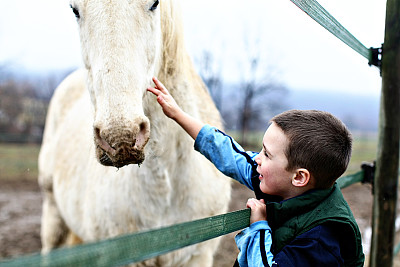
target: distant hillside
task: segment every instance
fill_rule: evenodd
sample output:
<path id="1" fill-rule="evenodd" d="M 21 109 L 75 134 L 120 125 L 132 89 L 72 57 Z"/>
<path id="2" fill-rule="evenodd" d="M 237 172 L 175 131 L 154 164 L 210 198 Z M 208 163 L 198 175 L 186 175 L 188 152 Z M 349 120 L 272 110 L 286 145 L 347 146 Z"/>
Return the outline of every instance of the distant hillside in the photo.
<path id="1" fill-rule="evenodd" d="M 289 88 L 287 92 L 278 101 L 283 105 L 284 110 L 293 109 L 315 109 L 330 112 L 339 118 L 353 131 L 372 132 L 376 132 L 378 128 L 379 110 L 379 105 L 380 99 L 379 95 L 375 96 L 359 95 L 352 93 L 341 92 L 302 90 Z M 223 114 L 228 114 L 229 118 L 233 116 L 233 120 L 229 121 L 228 117 L 223 118 L 228 122 L 228 127 L 232 128 L 233 123 L 236 119 L 233 113 L 238 113 L 237 109 L 232 110 L 232 107 L 240 107 L 241 96 L 239 92 L 242 90 L 240 85 L 236 84 L 224 84 L 222 100 L 222 108 L 221 110 Z M 270 117 L 264 117 L 265 121 L 269 121 Z M 272 94 L 266 97 L 277 97 Z M 278 113 L 281 111 L 277 111 L 273 113 Z"/>
<path id="2" fill-rule="evenodd" d="M 379 103 L 380 101 L 379 96 L 370 96 L 356 95 L 349 93 L 337 92 L 339 93 L 319 91 L 298 91 L 290 90 L 287 100 L 290 109 L 316 109 L 330 112 L 342 120 L 351 130 L 368 131 L 377 131 L 378 127 L 379 111 Z"/>

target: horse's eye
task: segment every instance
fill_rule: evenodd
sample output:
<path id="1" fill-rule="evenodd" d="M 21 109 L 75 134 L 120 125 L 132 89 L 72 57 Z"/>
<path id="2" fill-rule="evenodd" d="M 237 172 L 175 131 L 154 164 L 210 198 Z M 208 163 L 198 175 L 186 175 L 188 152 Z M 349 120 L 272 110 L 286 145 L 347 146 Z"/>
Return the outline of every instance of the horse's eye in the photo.
<path id="1" fill-rule="evenodd" d="M 159 3 L 159 0 L 156 0 L 152 6 L 151 6 L 149 10 L 152 11 L 154 11 L 157 7 Z"/>
<path id="2" fill-rule="evenodd" d="M 71 7 L 74 14 L 77 19 L 81 18 L 80 17 L 80 15 L 78 9 L 74 7 L 71 5 L 69 6 Z"/>

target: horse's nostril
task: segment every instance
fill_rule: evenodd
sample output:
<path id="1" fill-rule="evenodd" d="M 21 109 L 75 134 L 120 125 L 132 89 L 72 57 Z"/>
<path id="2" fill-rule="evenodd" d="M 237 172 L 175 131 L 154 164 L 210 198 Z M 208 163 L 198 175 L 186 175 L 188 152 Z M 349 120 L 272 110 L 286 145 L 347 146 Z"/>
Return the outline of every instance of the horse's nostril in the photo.
<path id="1" fill-rule="evenodd" d="M 100 129 L 99 127 L 95 127 L 94 129 L 95 135 L 95 141 L 98 146 L 104 151 L 110 155 L 113 156 L 116 154 L 116 150 L 110 146 L 108 142 L 107 142 L 102 138 Z"/>
<path id="2" fill-rule="evenodd" d="M 146 122 L 142 122 L 141 124 L 140 122 L 139 129 L 140 127 L 140 132 L 147 130 L 147 123 Z"/>
<path id="3" fill-rule="evenodd" d="M 97 127 L 94 128 L 95 136 L 96 138 L 100 138 L 100 129 Z"/>
<path id="4" fill-rule="evenodd" d="M 145 120 L 139 123 L 139 131 L 137 134 L 135 139 L 133 141 L 135 150 L 136 149 L 143 149 L 143 147 L 147 144 L 150 134 L 150 126 L 148 120 Z"/>

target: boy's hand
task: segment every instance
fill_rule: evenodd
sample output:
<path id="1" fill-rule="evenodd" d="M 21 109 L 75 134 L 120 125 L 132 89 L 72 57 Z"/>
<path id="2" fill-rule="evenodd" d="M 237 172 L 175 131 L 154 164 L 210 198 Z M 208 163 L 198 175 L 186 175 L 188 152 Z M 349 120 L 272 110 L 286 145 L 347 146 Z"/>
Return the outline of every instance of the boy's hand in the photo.
<path id="1" fill-rule="evenodd" d="M 157 101 L 161 106 L 163 111 L 166 116 L 174 120 L 195 140 L 198 134 L 204 125 L 202 121 L 193 117 L 181 109 L 165 87 L 157 78 L 153 77 L 153 80 L 156 86 L 153 88 L 147 88 L 147 90 L 157 96 Z"/>
<path id="2" fill-rule="evenodd" d="M 253 198 L 249 198 L 251 199 L 248 199 L 247 204 L 246 203 L 247 208 L 251 208 L 250 224 L 251 224 L 258 221 L 267 220 L 267 215 L 265 202 L 263 199 L 259 200 Z"/>
<path id="3" fill-rule="evenodd" d="M 162 83 L 155 77 L 153 77 L 153 82 L 157 85 L 153 88 L 151 87 L 146 89 L 150 92 L 157 96 L 157 101 L 160 105 L 161 106 L 163 111 L 166 116 L 172 119 L 176 119 L 177 115 L 182 111 L 168 91 Z"/>

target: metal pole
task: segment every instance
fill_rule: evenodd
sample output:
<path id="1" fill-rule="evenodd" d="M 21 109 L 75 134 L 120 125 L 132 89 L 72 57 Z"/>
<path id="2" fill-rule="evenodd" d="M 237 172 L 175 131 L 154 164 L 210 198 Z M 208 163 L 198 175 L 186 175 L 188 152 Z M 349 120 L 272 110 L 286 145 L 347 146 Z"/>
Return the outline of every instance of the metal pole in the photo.
<path id="1" fill-rule="evenodd" d="M 379 138 L 375 176 L 374 188 L 373 219 L 372 225 L 373 231 L 371 247 L 370 264 L 371 267 L 388 267 L 393 265 L 393 254 L 397 195 L 399 159 L 399 141 L 400 119 L 400 46 L 400 0 L 387 0 L 386 12 L 385 35 L 382 60 L 382 87 L 379 126 Z"/>

